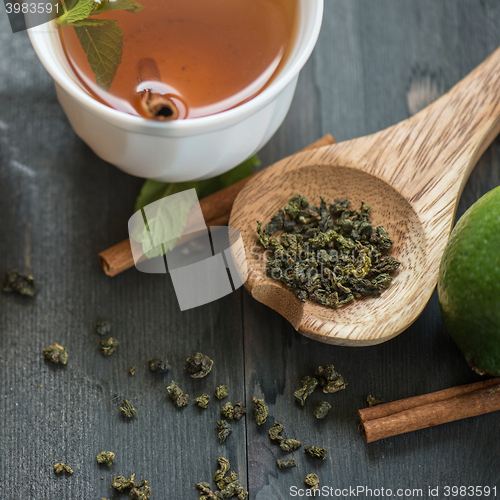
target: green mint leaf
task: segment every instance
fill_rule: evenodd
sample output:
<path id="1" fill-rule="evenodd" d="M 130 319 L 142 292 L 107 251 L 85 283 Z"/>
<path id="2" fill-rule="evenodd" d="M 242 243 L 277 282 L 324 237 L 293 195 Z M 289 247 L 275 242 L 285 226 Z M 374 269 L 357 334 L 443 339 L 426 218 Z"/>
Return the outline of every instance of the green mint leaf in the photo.
<path id="1" fill-rule="evenodd" d="M 115 1 L 107 0 L 102 0 L 100 4 L 92 14 L 99 14 L 105 12 L 116 10 L 123 10 L 134 13 L 143 9 L 143 5 L 139 3 L 134 0 L 113 0 Z"/>
<path id="2" fill-rule="evenodd" d="M 92 14 L 95 9 L 99 7 L 99 3 L 92 0 L 79 0 L 73 7 L 63 14 L 57 19 L 57 23 L 58 27 L 72 25 L 77 22 L 88 18 L 88 16 Z"/>
<path id="3" fill-rule="evenodd" d="M 212 178 L 198 181 L 192 181 L 177 183 L 166 183 L 149 179 L 144 182 L 139 195 L 136 201 L 134 211 L 137 211 L 151 203 L 164 197 L 192 188 L 196 189 L 199 200 L 205 197 L 229 186 L 237 182 L 253 173 L 253 167 L 259 167 L 260 161 L 255 154 L 245 161 L 227 172 Z"/>
<path id="4" fill-rule="evenodd" d="M 96 81 L 97 85 L 108 91 L 121 61 L 123 48 L 123 31 L 116 20 L 87 19 L 76 22 L 73 25 L 76 33 L 81 45 L 87 56 L 87 59 L 96 77 Z"/>
<path id="5" fill-rule="evenodd" d="M 189 189 L 196 189 L 197 195 L 200 199 L 231 185 L 252 174 L 253 168 L 260 165 L 260 160 L 254 155 L 236 167 L 223 174 L 206 180 L 177 183 L 165 183 L 149 179 L 146 180 L 136 201 L 135 212 L 154 202 Z M 168 251 L 175 247 L 176 240 L 169 239 L 168 235 L 181 234 L 187 222 L 188 216 L 193 205 L 182 199 L 175 205 L 173 209 L 171 204 L 167 208 L 165 203 L 156 205 L 154 216 L 148 215 L 148 225 L 134 228 L 131 235 L 134 240 L 143 244 L 143 249 L 148 258 L 156 257 L 164 252 L 159 248 L 150 249 L 150 231 L 154 234 L 157 241 L 169 240 L 168 244 L 163 245 L 164 251 Z"/>

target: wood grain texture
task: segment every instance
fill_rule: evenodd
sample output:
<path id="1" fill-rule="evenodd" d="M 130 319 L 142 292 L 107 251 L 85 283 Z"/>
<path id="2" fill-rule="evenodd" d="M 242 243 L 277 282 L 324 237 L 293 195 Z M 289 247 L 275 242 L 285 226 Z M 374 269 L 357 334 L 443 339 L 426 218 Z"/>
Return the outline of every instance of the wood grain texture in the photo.
<path id="1" fill-rule="evenodd" d="M 416 320 L 430 298 L 437 282 L 439 264 L 450 232 L 457 203 L 465 182 L 479 158 L 500 131 L 500 48 L 441 98 L 414 116 L 378 133 L 305 153 L 293 155 L 268 168 L 250 180 L 236 198 L 229 223 L 241 232 L 244 244 L 249 278 L 244 285 L 252 296 L 284 315 L 299 332 L 320 341 L 345 345 L 373 345 L 390 339 L 403 331 Z M 395 242 L 390 253 L 402 263 L 389 289 L 380 296 L 352 302 L 336 311 L 310 301 L 300 302 L 287 287 L 265 275 L 266 253 L 256 242 L 257 221 L 265 223 L 295 194 L 303 194 L 314 204 L 318 204 L 320 196 L 331 202 L 334 198 L 349 199 L 355 207 L 363 201 L 370 205 L 374 225 L 384 225 Z"/>
<path id="2" fill-rule="evenodd" d="M 366 445 L 358 430 L 357 409 L 362 408 L 369 393 L 388 402 L 477 381 L 443 325 L 435 294 L 415 323 L 404 333 L 384 344 L 357 349 L 320 343 L 298 334 L 282 316 L 260 303 L 243 290 L 207 306 L 180 313 L 169 277 L 148 276 L 132 270 L 111 280 L 103 275 L 95 257 L 98 252 L 127 237 L 127 222 L 143 180 L 125 175 L 96 157 L 72 131 L 56 99 L 53 83 L 34 55 L 25 33 L 10 34 L 6 16 L 0 13 L 0 40 L 4 49 L 0 65 L 0 276 L 12 266 L 27 272 L 26 253 L 30 254 L 31 270 L 43 286 L 35 301 L 0 292 L 0 473 L 5 498 L 26 500 L 119 498 L 108 488 L 112 475 L 135 473 L 150 480 L 154 499 L 197 500 L 196 481 L 212 479 L 218 455 L 226 454 L 250 491 L 250 500 L 290 500 L 290 486 L 301 488 L 306 473 L 317 472 L 321 484 L 339 488 L 355 487 L 416 488 L 466 484 L 500 486 L 498 415 L 492 414 L 431 428 Z M 284 124 L 259 155 L 266 167 L 330 132 L 341 141 L 374 133 L 407 118 L 418 88 L 420 109 L 466 75 L 500 45 L 500 4 L 495 0 L 420 0 L 416 3 L 393 0 L 327 0 L 319 44 L 300 76 L 296 97 Z M 264 397 L 269 407 L 268 423 L 258 428 L 250 416 L 234 425 L 234 434 L 220 447 L 214 434 L 219 405 L 210 406 L 205 412 L 192 407 L 177 411 L 169 402 L 165 387 L 174 378 L 193 397 L 219 383 L 230 384 L 230 399 Z M 464 189 L 457 211 L 457 217 L 484 193 L 500 184 L 499 143 L 497 139 L 480 159 Z M 274 464 L 283 454 L 266 435 L 275 418 L 283 422 L 289 437 L 329 447 L 326 461 L 314 461 L 300 449 L 293 453 L 299 467 L 283 471 Z M 302 376 L 329 362 L 349 381 L 346 390 L 329 396 L 316 391 L 302 409 L 292 398 Z M 112 316 L 121 346 L 110 358 L 101 357 L 92 323 L 97 316 Z M 204 381 L 192 381 L 182 369 L 185 359 L 195 348 L 214 356 L 214 372 Z M 66 369 L 54 369 L 41 358 L 41 348 L 55 341 L 67 346 L 71 355 Z M 148 357 L 159 354 L 169 355 L 174 369 L 165 377 L 152 376 L 145 365 Z M 115 396 L 129 396 L 139 411 L 136 422 L 123 422 L 116 412 Z M 108 447 L 118 455 L 112 469 L 98 467 L 94 455 Z M 311 414 L 315 402 L 325 398 L 333 405 L 327 418 L 317 422 Z M 54 476 L 51 466 L 62 459 L 76 470 L 72 477 Z M 135 363 L 136 376 L 127 373 Z"/>

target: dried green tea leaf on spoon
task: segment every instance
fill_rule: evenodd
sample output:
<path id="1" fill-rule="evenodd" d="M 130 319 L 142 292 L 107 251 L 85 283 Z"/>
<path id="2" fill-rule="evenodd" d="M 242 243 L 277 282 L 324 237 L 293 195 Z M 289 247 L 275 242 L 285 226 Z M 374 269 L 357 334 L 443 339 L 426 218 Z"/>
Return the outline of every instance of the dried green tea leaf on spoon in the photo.
<path id="1" fill-rule="evenodd" d="M 333 204 L 328 205 L 321 197 L 319 207 L 311 206 L 304 195 L 296 195 L 290 199 L 284 210 L 279 210 L 264 227 L 260 221 L 257 225 L 257 236 L 262 246 L 273 252 L 266 262 L 266 275 L 287 285 L 301 302 L 308 299 L 328 307 L 337 308 L 347 304 L 358 298 L 378 295 L 391 284 L 392 278 L 388 273 L 397 270 L 400 264 L 396 259 L 383 253 L 392 246 L 392 242 L 386 230 L 381 226 L 374 227 L 369 217 L 370 207 L 363 202 L 358 210 L 351 210 L 349 200 L 334 200 Z"/>

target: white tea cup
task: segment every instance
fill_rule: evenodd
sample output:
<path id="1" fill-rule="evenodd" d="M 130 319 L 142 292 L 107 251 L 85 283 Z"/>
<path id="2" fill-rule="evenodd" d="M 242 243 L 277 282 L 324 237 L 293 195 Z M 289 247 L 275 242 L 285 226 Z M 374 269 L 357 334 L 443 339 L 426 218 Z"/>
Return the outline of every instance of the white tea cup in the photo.
<path id="1" fill-rule="evenodd" d="M 261 149 L 281 125 L 290 107 L 299 74 L 313 50 L 320 32 L 323 10 L 323 0 L 299 0 L 298 27 L 292 51 L 283 67 L 273 81 L 260 93 L 248 101 L 229 110 L 205 117 L 165 122 L 151 120 L 118 111 L 95 100 L 77 83 L 62 52 L 54 21 L 28 29 L 30 39 L 39 59 L 54 80 L 58 99 L 76 133 L 99 157 L 132 175 L 170 182 L 178 182 L 213 177 L 234 167 Z"/>

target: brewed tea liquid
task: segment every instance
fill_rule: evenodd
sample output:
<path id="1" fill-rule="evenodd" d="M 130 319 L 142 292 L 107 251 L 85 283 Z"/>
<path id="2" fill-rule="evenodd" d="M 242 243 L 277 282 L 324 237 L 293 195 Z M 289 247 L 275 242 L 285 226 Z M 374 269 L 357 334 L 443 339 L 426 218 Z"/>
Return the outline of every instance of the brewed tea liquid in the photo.
<path id="1" fill-rule="evenodd" d="M 192 118 L 210 115 L 229 109 L 248 100 L 260 92 L 281 68 L 293 44 L 298 12 L 298 0 L 139 0 L 144 7 L 140 12 L 112 11 L 95 16 L 96 19 L 116 19 L 124 33 L 122 59 L 108 92 L 99 87 L 73 27 L 66 26 L 58 30 L 64 52 L 76 76 L 85 90 L 98 100 L 116 109 L 136 115 L 144 115 L 139 103 L 138 85 L 141 81 L 139 68 L 141 59 L 155 60 L 161 78 L 162 92 L 168 92 L 181 102 L 181 118 Z"/>

